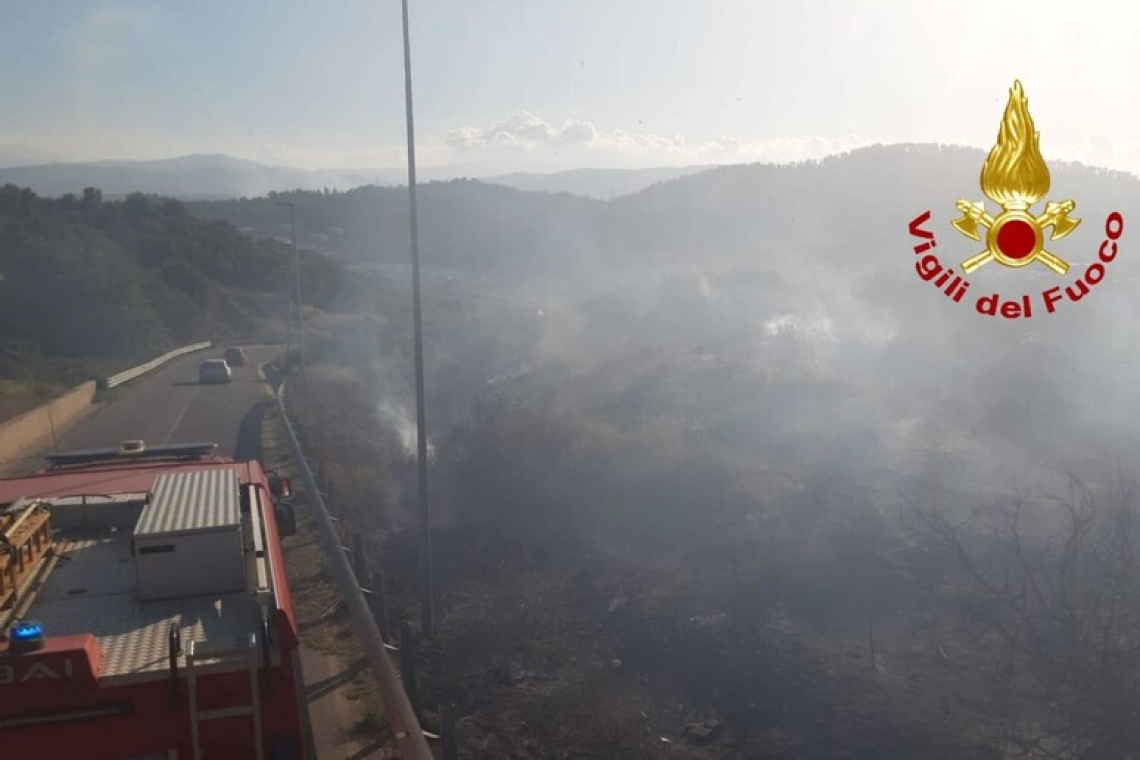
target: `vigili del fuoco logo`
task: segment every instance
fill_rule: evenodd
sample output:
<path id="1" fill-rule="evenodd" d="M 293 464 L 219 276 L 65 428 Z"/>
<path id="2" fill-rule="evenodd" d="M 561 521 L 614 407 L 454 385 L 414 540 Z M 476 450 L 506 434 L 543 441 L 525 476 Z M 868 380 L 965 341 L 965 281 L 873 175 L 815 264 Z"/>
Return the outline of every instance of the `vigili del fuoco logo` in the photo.
<path id="1" fill-rule="evenodd" d="M 960 234 L 984 245 L 984 249 L 959 262 L 960 274 L 942 263 L 934 251 L 938 244 L 934 232 L 926 227 L 932 216 L 929 209 L 910 221 L 909 233 L 919 241 L 913 246 L 917 275 L 956 303 L 961 303 L 971 285 L 965 278 L 991 262 L 1013 269 L 1043 265 L 1060 277 L 1066 277 L 1071 266 L 1058 253 L 1047 249 L 1045 244 L 1065 238 L 1080 225 L 1081 219 L 1070 216 L 1077 206 L 1073 200 L 1048 201 L 1038 216 L 1031 209 L 1048 194 L 1051 177 L 1039 150 L 1039 140 L 1020 81 L 1014 81 L 996 142 L 982 167 L 980 181 L 982 192 L 1001 208 L 996 216 L 987 211 L 984 201 L 957 200 L 956 209 L 964 215 L 950 223 Z M 975 309 L 979 314 L 1014 319 L 1032 317 L 1036 310 L 1053 315 L 1063 302 L 1080 302 L 1106 275 L 1106 266 L 1114 262 L 1125 223 L 1121 213 L 1114 211 L 1106 217 L 1096 259 L 1075 279 L 1044 289 L 1036 299 L 1030 293 L 1007 297 L 1000 293 L 976 294 Z"/>

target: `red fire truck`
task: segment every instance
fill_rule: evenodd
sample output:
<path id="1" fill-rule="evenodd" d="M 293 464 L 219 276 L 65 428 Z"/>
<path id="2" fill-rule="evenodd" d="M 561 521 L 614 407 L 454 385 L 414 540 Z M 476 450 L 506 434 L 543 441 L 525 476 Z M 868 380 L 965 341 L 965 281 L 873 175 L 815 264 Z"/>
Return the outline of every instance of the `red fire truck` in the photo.
<path id="1" fill-rule="evenodd" d="M 96 760 L 279 759 L 304 757 L 304 745 L 299 693 L 298 635 L 279 539 L 296 529 L 286 481 L 264 472 L 257 462 L 216 457 L 214 443 L 149 448 L 137 440 L 115 449 L 72 452 L 48 457 L 50 468 L 32 476 L 0 480 L 0 753 L 3 757 L 80 758 Z"/>

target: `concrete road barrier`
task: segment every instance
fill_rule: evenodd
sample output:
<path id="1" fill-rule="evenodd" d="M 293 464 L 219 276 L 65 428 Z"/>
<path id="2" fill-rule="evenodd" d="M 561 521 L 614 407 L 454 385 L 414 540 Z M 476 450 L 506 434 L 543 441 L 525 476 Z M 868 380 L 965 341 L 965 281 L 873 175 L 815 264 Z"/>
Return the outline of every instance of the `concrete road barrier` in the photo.
<path id="1" fill-rule="evenodd" d="M 96 381 L 88 381 L 49 402 L 7 421 L 0 425 L 0 462 L 9 462 L 37 448 L 44 448 L 51 442 L 53 435 L 77 421 L 91 409 L 96 389 Z"/>
<path id="2" fill-rule="evenodd" d="M 143 375 L 180 356 L 213 346 L 211 340 L 178 348 L 140 365 L 99 380 L 86 382 L 46 403 L 19 416 L 0 424 L 0 463 L 9 463 L 38 449 L 46 448 L 56 436 L 76 422 L 93 409 L 92 404 L 97 388 L 113 388 Z"/>

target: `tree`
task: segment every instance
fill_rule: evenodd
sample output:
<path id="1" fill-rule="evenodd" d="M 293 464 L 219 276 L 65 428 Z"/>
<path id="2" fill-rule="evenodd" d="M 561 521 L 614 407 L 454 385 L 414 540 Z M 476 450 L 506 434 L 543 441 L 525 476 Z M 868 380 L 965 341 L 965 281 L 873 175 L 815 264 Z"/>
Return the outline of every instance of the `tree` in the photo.
<path id="1" fill-rule="evenodd" d="M 3 337 L 33 341 L 47 354 L 80 357 L 106 356 L 133 357 L 153 350 L 163 343 L 165 335 L 155 312 L 148 301 L 143 278 L 124 250 L 89 228 L 64 227 L 52 228 L 49 233 L 24 243 L 12 252 L 8 265 L 10 275 L 0 286 L 0 321 L 4 326 Z"/>
<path id="2" fill-rule="evenodd" d="M 1033 506 L 1019 493 L 1007 504 L 973 510 L 966 517 L 957 519 L 946 511 L 913 508 L 918 536 L 931 546 L 950 551 L 960 573 L 942 590 L 973 619 L 998 636 L 1002 646 L 998 676 L 1003 697 L 1029 699 L 1043 714 L 1056 704 L 1051 719 L 1013 728 L 1011 742 L 1040 756 L 1092 760 L 1123 760 L 1140 757 L 1140 515 L 1129 488 L 1111 497 L 1098 496 L 1073 476 L 1068 497 Z"/>

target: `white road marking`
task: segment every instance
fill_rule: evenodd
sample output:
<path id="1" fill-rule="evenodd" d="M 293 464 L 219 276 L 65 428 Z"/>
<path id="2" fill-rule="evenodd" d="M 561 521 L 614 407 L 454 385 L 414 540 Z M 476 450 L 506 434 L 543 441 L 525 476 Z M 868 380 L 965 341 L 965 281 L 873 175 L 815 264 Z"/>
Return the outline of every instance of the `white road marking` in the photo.
<path id="1" fill-rule="evenodd" d="M 162 445 L 167 445 L 185 416 L 185 415 L 201 389 L 201 386 L 196 386 L 190 398 L 180 412 L 162 443 Z"/>

